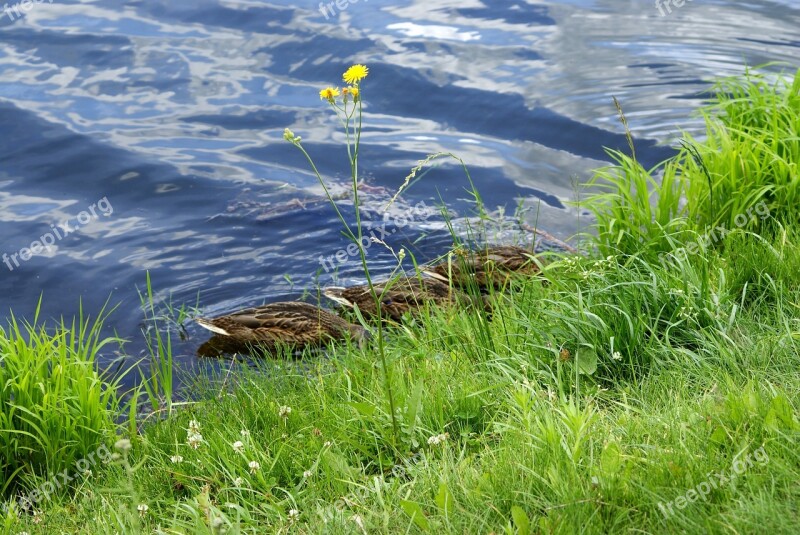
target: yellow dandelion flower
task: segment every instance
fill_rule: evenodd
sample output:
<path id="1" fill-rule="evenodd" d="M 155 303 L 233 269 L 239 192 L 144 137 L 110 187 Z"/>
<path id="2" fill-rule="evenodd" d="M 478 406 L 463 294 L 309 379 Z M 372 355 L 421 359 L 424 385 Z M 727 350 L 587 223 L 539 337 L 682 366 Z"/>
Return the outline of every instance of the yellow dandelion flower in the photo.
<path id="1" fill-rule="evenodd" d="M 349 84 L 356 84 L 368 75 L 368 68 L 365 66 L 360 64 L 356 64 L 347 69 L 343 76 L 344 81 Z"/>
<path id="2" fill-rule="evenodd" d="M 329 87 L 320 91 L 320 99 L 332 101 L 339 95 L 339 90 L 335 88 Z"/>

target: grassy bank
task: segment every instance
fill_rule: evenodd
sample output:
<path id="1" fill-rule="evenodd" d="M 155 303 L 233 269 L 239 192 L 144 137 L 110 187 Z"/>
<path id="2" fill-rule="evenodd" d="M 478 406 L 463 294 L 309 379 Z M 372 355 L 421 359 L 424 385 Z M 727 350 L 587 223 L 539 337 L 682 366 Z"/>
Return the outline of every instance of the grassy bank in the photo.
<path id="1" fill-rule="evenodd" d="M 642 169 L 632 154 L 615 153 L 619 165 L 598 171 L 592 185 L 607 188 L 581 203 L 597 215 L 597 230 L 586 242 L 589 254 L 545 257 L 542 277 L 518 281 L 498 296 L 490 323 L 476 310 L 433 310 L 363 347 L 331 347 L 328 359 L 264 361 L 261 370 L 243 368 L 220 378 L 198 378 L 198 402 L 146 425 L 116 443 L 105 420 L 92 420 L 80 427 L 95 430 L 84 444 L 43 432 L 42 437 L 72 455 L 56 467 L 43 462 L 34 469 L 16 461 L 9 445 L 0 450 L 6 477 L 21 473 L 4 492 L 29 495 L 95 446 L 101 461 L 37 503 L 28 514 L 12 503 L 5 517 L 5 532 L 323 533 L 605 533 L 630 532 L 793 533 L 800 524 L 800 421 L 800 237 L 795 189 L 800 182 L 800 77 L 776 84 L 751 76 L 721 82 L 718 100 L 705 110 L 709 134 L 702 142 L 688 138 L 679 156 L 651 170 Z M 40 346 L 8 332 L 0 332 L 2 362 Z M 62 366 L 91 361 L 97 342 L 80 346 Z M 72 412 L 98 407 L 103 400 L 78 398 Z M 0 396 L 7 407 L 22 403 L 19 395 Z M 21 426 L 19 416 L 4 419 L 4 429 Z"/>

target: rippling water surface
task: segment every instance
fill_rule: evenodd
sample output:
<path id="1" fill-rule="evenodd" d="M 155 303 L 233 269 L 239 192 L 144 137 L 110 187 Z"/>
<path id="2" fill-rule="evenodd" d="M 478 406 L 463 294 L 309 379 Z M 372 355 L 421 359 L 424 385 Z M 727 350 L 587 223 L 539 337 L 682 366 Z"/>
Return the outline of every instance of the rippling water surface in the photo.
<path id="1" fill-rule="evenodd" d="M 344 193 L 348 172 L 340 126 L 316 92 L 337 81 L 352 62 L 368 64 L 362 161 L 367 217 L 382 223 L 380 208 L 419 158 L 436 151 L 454 152 L 465 160 L 488 207 L 526 207 L 529 220 L 565 239 L 591 222 L 566 202 L 575 199 L 575 186 L 606 159 L 602 148 L 627 145 L 610 97 L 620 99 L 637 140 L 637 155 L 649 165 L 668 157 L 680 129 L 696 131 L 700 123 L 691 116 L 714 77 L 741 74 L 743 66 L 784 61 L 770 70 L 796 69 L 800 52 L 800 4 L 794 0 L 733 2 L 701 0 L 659 9 L 650 1 L 601 0 L 533 1 L 364 0 L 321 11 L 319 2 L 194 1 L 36 0 L 27 11 L 13 6 L 0 17 L 0 250 L 7 255 L 0 267 L 0 314 L 30 317 L 43 293 L 42 317 L 72 316 L 82 299 L 84 310 L 97 311 L 109 297 L 118 306 L 109 324 L 128 340 L 129 359 L 138 359 L 142 350 L 138 294 L 149 269 L 160 300 L 194 304 L 197 297 L 208 315 L 292 296 L 328 283 L 358 281 L 358 264 L 319 262 L 346 246 L 332 209 L 320 199 L 321 191 L 301 154 L 281 138 L 285 126 L 300 134 L 332 189 Z M 456 216 L 468 216 L 472 207 L 461 168 L 444 164 L 413 185 L 388 219 L 386 242 L 395 247 L 405 246 L 424 260 L 442 253 L 451 242 L 433 209 L 443 199 Z M 28 261 L 10 257 L 48 232 L 61 239 Z M 192 328 L 190 341 L 177 345 L 178 360 L 189 364 L 202 335 Z M 391 255 L 376 244 L 368 254 L 377 271 L 390 269 Z"/>

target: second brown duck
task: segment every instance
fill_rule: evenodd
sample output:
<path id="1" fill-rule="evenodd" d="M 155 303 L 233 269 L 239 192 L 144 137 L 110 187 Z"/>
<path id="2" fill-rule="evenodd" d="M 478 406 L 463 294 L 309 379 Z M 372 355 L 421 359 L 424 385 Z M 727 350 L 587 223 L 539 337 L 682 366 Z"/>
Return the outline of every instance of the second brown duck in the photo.
<path id="1" fill-rule="evenodd" d="M 420 277 L 404 277 L 394 281 L 379 282 L 374 285 L 375 292 L 381 297 L 380 309 L 382 318 L 399 322 L 404 314 L 409 313 L 414 316 L 423 308 L 429 305 L 442 306 L 450 306 L 460 303 L 468 303 L 468 298 L 458 290 L 452 288 L 447 284 L 437 279 Z M 330 287 L 323 290 L 323 294 L 330 299 L 349 308 L 357 307 L 365 317 L 378 318 L 378 308 L 368 285 L 363 285 L 345 288 Z"/>
<path id="2" fill-rule="evenodd" d="M 428 275 L 446 283 L 452 279 L 452 284 L 460 288 L 468 288 L 472 285 L 486 292 L 489 288 L 499 289 L 503 287 L 513 275 L 534 275 L 540 272 L 539 266 L 533 259 L 534 253 L 518 246 L 506 245 L 486 246 L 479 251 L 469 251 L 462 249 L 457 249 L 451 261 L 447 261 L 424 268 L 423 272 Z"/>

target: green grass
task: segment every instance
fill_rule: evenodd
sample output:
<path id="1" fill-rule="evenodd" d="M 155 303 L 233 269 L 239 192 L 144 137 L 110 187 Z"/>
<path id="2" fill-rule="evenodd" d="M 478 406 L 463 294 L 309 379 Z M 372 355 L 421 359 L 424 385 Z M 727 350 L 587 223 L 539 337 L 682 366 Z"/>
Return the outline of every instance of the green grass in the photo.
<path id="1" fill-rule="evenodd" d="M 555 265 L 548 270 L 549 285 L 531 281 L 517 288 L 489 326 L 495 350 L 474 351 L 471 312 L 441 313 L 388 333 L 386 342 L 401 431 L 401 449 L 392 449 L 392 430 L 383 377 L 373 349 L 332 350 L 331 359 L 312 361 L 312 371 L 293 363 L 264 361 L 262 371 L 237 370 L 233 384 L 209 379 L 202 387 L 204 401 L 144 430 L 131 451 L 132 473 L 114 464 L 73 496 L 50 502 L 37 526 L 26 516 L 21 527 L 30 532 L 110 531 L 139 515 L 121 514 L 144 502 L 150 507 L 141 520 L 144 531 L 208 533 L 215 522 L 246 532 L 355 532 L 357 514 L 368 532 L 511 532 L 527 522 L 533 532 L 707 531 L 721 533 L 769 528 L 774 532 L 790 533 L 797 521 L 800 425 L 797 421 L 799 317 L 796 307 L 750 306 L 729 320 L 738 300 L 722 296 L 731 286 L 715 276 L 705 294 L 699 276 L 580 260 L 572 266 Z M 709 472 L 730 474 L 735 457 L 762 448 L 769 460 L 747 469 L 731 483 L 667 517 L 659 509 L 707 480 Z M 187 445 L 189 420 L 197 420 L 203 440 L 197 450 Z M 785 306 L 799 301 L 797 285 L 777 297 Z M 688 302 L 697 316 L 681 317 L 679 304 Z M 580 363 L 582 352 L 593 352 L 596 367 Z M 726 259 L 716 256 L 708 272 L 724 267 Z M 429 444 L 430 437 L 449 434 L 440 445 Z M 100 489 L 127 489 L 136 489 L 110 495 Z M 288 518 L 292 508 L 301 512 L 296 522 Z M 285 419 L 279 415 L 282 405 L 292 409 Z M 786 248 L 798 261 L 798 247 Z M 620 360 L 612 357 L 611 338 Z M 260 463 L 252 474 L 248 462 Z M 581 296 L 572 289 L 580 280 Z"/>
<path id="2" fill-rule="evenodd" d="M 598 171 L 592 184 L 608 188 L 584 204 L 597 215 L 598 229 L 590 238 L 588 257 L 554 255 L 544 259 L 543 277 L 519 281 L 495 295 L 491 322 L 477 308 L 430 311 L 387 331 L 365 347 L 331 347 L 325 357 L 307 355 L 302 361 L 264 359 L 257 370 L 233 363 L 230 374 L 196 377 L 196 401 L 154 418 L 93 473 L 39 504 L 35 515 L 11 510 L 5 518 L 6 533 L 154 533 L 794 533 L 800 522 L 800 420 L 800 240 L 792 182 L 761 177 L 739 182 L 717 159 L 728 149 L 745 158 L 749 169 L 772 173 L 795 168 L 798 158 L 789 132 L 800 114 L 792 95 L 798 82 L 766 85 L 753 75 L 721 84 L 725 91 L 706 115 L 733 144 L 724 149 L 713 139 L 693 143 L 675 158 L 651 170 L 642 169 L 633 155 L 613 154 L 618 165 Z M 162 368 L 150 396 L 154 411 L 170 403 L 168 372 Z M 29 354 L 45 358 L 48 337 L 27 343 Z M 170 353 L 169 336 L 155 339 L 154 353 Z M 746 224 L 737 225 L 737 210 L 752 208 Z M 156 317 L 148 289 L 149 317 Z"/>
<path id="3" fill-rule="evenodd" d="M 103 311 L 95 321 L 83 316 L 71 324 L 61 323 L 51 332 L 38 324 L 38 306 L 33 323 L 21 323 L 13 316 L 5 329 L 0 328 L 0 404 L 4 408 L 0 414 L 0 495 L 7 495 L 25 488 L 32 489 L 45 484 L 65 468 L 72 473 L 85 472 L 86 464 L 76 468 L 75 464 L 112 441 L 117 429 L 115 419 L 120 407 L 116 383 L 107 381 L 98 373 L 96 358 L 105 345 L 118 345 L 119 340 L 114 338 L 100 339 L 100 332 L 104 319 Z"/>
<path id="4" fill-rule="evenodd" d="M 770 84 L 765 76 L 747 71 L 744 76 L 722 80 L 715 85 L 716 99 L 700 111 L 707 127 L 702 142 L 685 133 L 679 155 L 648 170 L 639 164 L 632 149 L 632 155 L 609 151 L 616 165 L 599 169 L 587 185 L 598 189 L 586 201 L 586 206 L 596 217 L 597 223 L 592 240 L 602 256 L 618 252 L 624 255 L 637 254 L 649 260 L 693 240 L 687 234 L 706 235 L 715 229 L 769 231 L 775 226 L 797 225 L 800 220 L 800 169 L 800 70 L 793 82 L 782 77 Z"/>
<path id="5" fill-rule="evenodd" d="M 718 96 L 716 102 L 704 112 L 707 135 L 701 144 L 687 135 L 686 142 L 697 148 L 697 158 L 690 157 L 685 149 L 682 155 L 681 171 L 688 179 L 691 216 L 700 227 L 722 225 L 728 228 L 760 229 L 763 219 L 753 212 L 760 201 L 765 203 L 773 221 L 785 225 L 796 225 L 800 220 L 800 213 L 797 209 L 800 193 L 800 75 L 795 75 L 793 84 L 782 77 L 772 83 L 763 75 L 755 74 L 748 71 L 744 77 L 720 80 L 715 87 Z"/>

